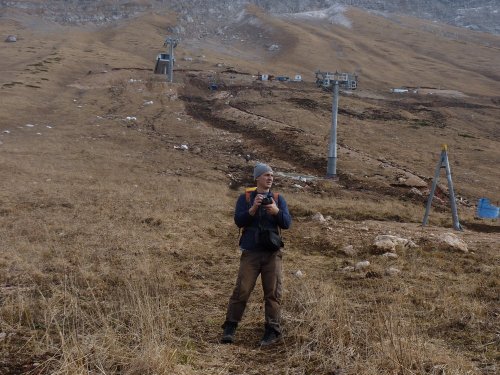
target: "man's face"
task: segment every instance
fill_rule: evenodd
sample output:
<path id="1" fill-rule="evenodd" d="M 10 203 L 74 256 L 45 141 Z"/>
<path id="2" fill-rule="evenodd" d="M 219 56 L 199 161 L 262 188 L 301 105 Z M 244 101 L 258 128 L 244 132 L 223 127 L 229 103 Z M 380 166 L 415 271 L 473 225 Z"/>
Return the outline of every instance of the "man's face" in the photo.
<path id="1" fill-rule="evenodd" d="M 270 189 L 272 185 L 274 177 L 273 174 L 273 172 L 266 172 L 258 177 L 256 180 L 257 184 L 257 187 L 263 189 Z"/>

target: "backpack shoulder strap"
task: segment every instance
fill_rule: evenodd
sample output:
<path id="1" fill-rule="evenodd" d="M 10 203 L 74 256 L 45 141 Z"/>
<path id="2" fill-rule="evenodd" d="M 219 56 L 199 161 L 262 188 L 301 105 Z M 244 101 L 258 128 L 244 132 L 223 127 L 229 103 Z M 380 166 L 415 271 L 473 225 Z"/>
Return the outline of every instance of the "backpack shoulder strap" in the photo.
<path id="1" fill-rule="evenodd" d="M 250 205 L 251 196 L 252 192 L 256 191 L 257 187 L 250 187 L 245 189 L 245 198 L 247 205 Z M 239 228 L 239 235 L 241 235 L 241 228 Z"/>
<path id="2" fill-rule="evenodd" d="M 278 205 L 279 195 L 279 193 L 275 192 L 273 192 L 273 196 L 274 202 L 275 202 L 277 206 Z M 280 236 L 282 235 L 282 231 L 280 227 L 278 225 L 278 228 Z"/>
<path id="3" fill-rule="evenodd" d="M 246 188 L 245 191 L 245 196 L 247 204 L 249 205 L 252 192 L 256 191 L 257 188 L 256 187 L 252 187 L 250 188 Z"/>

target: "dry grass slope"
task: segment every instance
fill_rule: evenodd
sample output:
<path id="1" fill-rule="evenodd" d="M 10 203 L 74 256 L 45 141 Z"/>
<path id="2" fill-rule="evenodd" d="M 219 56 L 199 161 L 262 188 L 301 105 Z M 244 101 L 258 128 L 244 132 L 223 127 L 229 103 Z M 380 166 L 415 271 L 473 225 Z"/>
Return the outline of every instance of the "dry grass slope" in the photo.
<path id="1" fill-rule="evenodd" d="M 280 55 L 242 59 L 237 50 L 258 51 L 263 46 L 225 46 L 226 56 L 202 49 L 218 41 L 185 42 L 200 49 L 178 48 L 179 60 L 176 82 L 170 85 L 150 72 L 172 14 L 150 14 L 106 28 L 64 28 L 19 14 L 2 15 L 1 34 L 19 34 L 19 41 L 0 49 L 0 173 L 4 176 L 0 196 L 0 373 L 11 374 L 429 374 L 493 374 L 498 372 L 500 359 L 498 223 L 476 220 L 471 205 L 460 204 L 460 214 L 466 230 L 458 236 L 469 244 L 469 253 L 450 252 L 440 246 L 435 238 L 452 229 L 446 202 L 433 208 L 430 227 L 420 228 L 425 199 L 411 194 L 399 181 L 416 175 L 429 183 L 443 139 L 450 143 L 454 181 L 459 195 L 471 200 L 485 193 L 498 200 L 498 80 L 494 75 L 500 41 L 495 37 L 453 29 L 454 40 L 447 37 L 449 28 L 407 19 L 396 22 L 352 10 L 353 29 L 273 18 L 254 10 L 253 14 L 284 38 Z M 263 329 L 260 285 L 256 287 L 234 346 L 218 344 L 225 307 L 236 276 L 239 254 L 236 247 L 238 232 L 232 221 L 234 199 L 248 181 L 254 159 L 264 159 L 281 172 L 322 175 L 329 128 L 330 95 L 314 87 L 310 72 L 317 68 L 332 69 L 361 70 L 363 87 L 352 96 L 341 96 L 339 184 L 321 180 L 305 183 L 284 177 L 277 178 L 276 189 L 286 197 L 295 221 L 285 240 L 284 344 L 264 351 L 256 346 Z M 466 92 L 466 98 L 423 96 L 394 97 L 386 93 L 389 86 L 418 83 Z M 309 81 L 295 86 L 254 82 L 251 75 L 267 67 L 268 57 L 276 72 L 301 71 Z M 383 258 L 371 246 L 378 234 L 396 234 L 415 241 L 417 249 L 398 249 L 398 258 Z M 208 72 L 216 70 L 227 89 L 211 94 L 206 86 Z M 353 272 L 344 270 L 362 260 L 371 261 L 369 269 Z M 230 83 L 221 61 L 240 71 Z M 309 218 L 318 210 L 329 217 L 323 225 Z M 343 245 L 353 245 L 357 255 L 347 256 L 342 252 Z M 385 273 L 390 266 L 402 272 L 393 278 Z M 182 61 L 183 56 L 194 56 L 194 61 Z M 249 164 L 242 156 L 248 154 L 253 158 Z"/>

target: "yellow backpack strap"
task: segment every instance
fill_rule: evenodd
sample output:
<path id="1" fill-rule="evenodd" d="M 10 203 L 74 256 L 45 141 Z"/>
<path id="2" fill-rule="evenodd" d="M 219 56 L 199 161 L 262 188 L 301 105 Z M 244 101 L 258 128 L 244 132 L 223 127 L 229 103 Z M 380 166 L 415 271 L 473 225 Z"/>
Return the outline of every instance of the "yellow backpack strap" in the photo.
<path id="1" fill-rule="evenodd" d="M 256 187 L 252 187 L 250 188 L 246 188 L 245 191 L 245 195 L 247 204 L 251 203 L 250 202 L 251 193 L 255 191 L 258 188 Z"/>

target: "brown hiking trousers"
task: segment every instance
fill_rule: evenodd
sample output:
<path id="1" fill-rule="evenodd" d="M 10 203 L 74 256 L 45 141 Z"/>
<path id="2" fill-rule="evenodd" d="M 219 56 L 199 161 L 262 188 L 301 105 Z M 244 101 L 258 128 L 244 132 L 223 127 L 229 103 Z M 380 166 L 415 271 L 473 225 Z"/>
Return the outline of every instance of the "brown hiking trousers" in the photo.
<path id="1" fill-rule="evenodd" d="M 265 323 L 279 332 L 281 332 L 280 323 L 282 288 L 282 250 L 274 252 L 254 250 L 243 250 L 241 255 L 239 271 L 235 287 L 229 302 L 226 317 L 226 322 L 240 322 L 242 318 L 249 297 L 254 288 L 257 278 L 260 273 L 263 288 L 265 305 Z"/>

